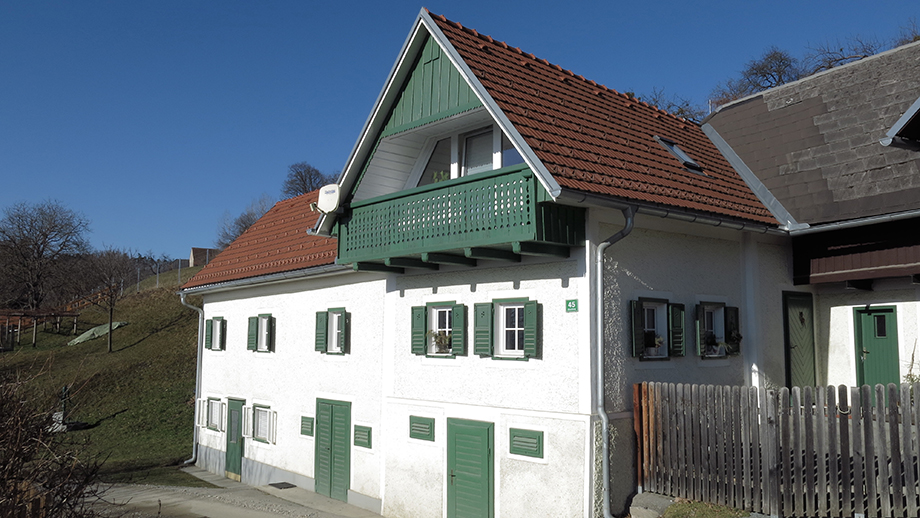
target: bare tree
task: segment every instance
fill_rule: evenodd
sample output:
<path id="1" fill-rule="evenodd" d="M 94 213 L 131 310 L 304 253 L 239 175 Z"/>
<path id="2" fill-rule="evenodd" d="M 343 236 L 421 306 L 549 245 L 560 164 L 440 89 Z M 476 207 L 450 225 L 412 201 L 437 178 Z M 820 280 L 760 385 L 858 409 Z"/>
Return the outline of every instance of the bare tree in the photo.
<path id="1" fill-rule="evenodd" d="M 263 195 L 262 197 L 253 201 L 246 210 L 234 219 L 227 212 L 223 217 L 218 229 L 218 237 L 216 241 L 216 246 L 221 249 L 226 248 L 267 212 L 275 204 L 271 197 L 267 195 Z"/>
<path id="2" fill-rule="evenodd" d="M 803 76 L 803 70 L 799 61 L 788 52 L 773 46 L 768 49 L 758 58 L 748 62 L 739 77 L 731 78 L 716 86 L 711 95 L 712 102 L 718 106 L 746 96 L 796 80 Z"/>
<path id="3" fill-rule="evenodd" d="M 134 254 L 123 250 L 108 247 L 103 250 L 92 253 L 87 258 L 88 273 L 87 278 L 96 286 L 96 294 L 90 299 L 93 304 L 108 311 L 108 318 L 107 349 L 110 354 L 113 350 L 112 344 L 114 313 L 118 301 L 123 294 L 123 286 L 131 282 L 132 277 L 136 274 L 137 262 Z"/>
<path id="4" fill-rule="evenodd" d="M 837 41 L 833 43 L 827 42 L 809 48 L 809 52 L 803 60 L 803 66 L 808 75 L 839 66 L 871 56 L 880 52 L 885 49 L 885 45 L 880 41 L 874 38 L 865 38 L 857 36 L 849 38 L 843 42 Z"/>
<path id="5" fill-rule="evenodd" d="M 27 381 L 9 373 L 2 373 L 0 377 L 0 516 L 34 516 L 35 509 L 40 508 L 46 513 L 41 516 L 76 518 L 98 516 L 89 505 L 99 496 L 97 476 L 100 464 L 96 459 L 85 455 L 87 445 L 70 434 L 54 432 L 53 406 L 41 407 L 38 402 L 49 400 L 29 388 Z"/>
<path id="6" fill-rule="evenodd" d="M 906 24 L 900 28 L 899 35 L 894 39 L 893 46 L 899 46 L 918 41 L 920 41 L 920 25 L 918 25 L 917 19 L 913 17 L 908 19 Z"/>
<path id="7" fill-rule="evenodd" d="M 707 114 L 706 109 L 698 105 L 694 104 L 689 100 L 678 95 L 667 96 L 664 89 L 655 87 L 650 94 L 647 94 L 638 99 L 664 110 L 674 115 L 691 121 L 698 122 L 704 118 Z"/>
<path id="8" fill-rule="evenodd" d="M 57 288 L 51 283 L 56 268 L 60 267 L 63 257 L 83 253 L 89 248 L 84 235 L 88 230 L 88 219 L 56 201 L 46 201 L 34 205 L 22 202 L 5 209 L 3 218 L 0 222 L 0 256 L 2 260 L 2 274 L 8 282 L 15 285 L 16 299 L 7 304 L 33 309 L 41 306 L 51 290 Z"/>
<path id="9" fill-rule="evenodd" d="M 289 171 L 282 188 L 282 196 L 289 198 L 311 192 L 323 186 L 334 182 L 334 178 L 330 175 L 323 174 L 313 166 L 306 162 L 299 162 L 289 166 Z"/>

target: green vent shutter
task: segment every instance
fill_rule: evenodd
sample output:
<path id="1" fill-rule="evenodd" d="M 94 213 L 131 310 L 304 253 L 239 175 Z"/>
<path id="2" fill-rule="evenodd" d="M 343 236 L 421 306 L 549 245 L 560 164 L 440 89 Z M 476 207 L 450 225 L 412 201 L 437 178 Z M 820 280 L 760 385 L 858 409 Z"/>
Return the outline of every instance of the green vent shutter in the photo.
<path id="1" fill-rule="evenodd" d="M 465 335 L 466 323 L 466 306 L 461 304 L 451 306 L 452 329 L 451 327 L 451 349 L 453 354 L 459 356 L 466 356 L 466 339 Z"/>
<path id="2" fill-rule="evenodd" d="M 212 320 L 208 319 L 205 323 L 205 330 L 204 347 L 207 349 L 212 349 Z"/>
<path id="3" fill-rule="evenodd" d="M 643 307 L 641 302 L 637 300 L 631 300 L 630 305 L 632 340 L 632 357 L 641 357 L 644 351 L 644 328 Z"/>
<path id="4" fill-rule="evenodd" d="M 697 353 L 699 356 L 703 356 L 705 351 L 704 336 L 704 325 L 705 311 L 704 306 L 698 304 L 696 307 L 696 318 L 695 323 L 696 327 L 697 349 Z"/>
<path id="5" fill-rule="evenodd" d="M 536 301 L 529 301 L 524 304 L 524 357 L 529 358 L 539 358 L 540 306 Z"/>
<path id="6" fill-rule="evenodd" d="M 410 438 L 429 441 L 434 441 L 435 437 L 434 433 L 435 427 L 435 421 L 433 418 L 429 418 L 410 415 Z"/>
<path id="7" fill-rule="evenodd" d="M 509 452 L 513 454 L 522 455 L 539 458 L 543 458 L 543 439 L 544 433 L 541 431 L 528 430 L 511 428 L 509 431 L 510 439 L 510 448 Z"/>
<path id="8" fill-rule="evenodd" d="M 670 356 L 685 356 L 685 341 L 684 337 L 685 317 L 685 306 L 682 304 L 668 304 L 669 349 L 668 352 Z"/>
<path id="9" fill-rule="evenodd" d="M 741 335 L 740 334 L 740 319 L 739 308 L 735 307 L 724 307 L 724 321 L 725 341 L 731 350 L 729 352 L 735 353 L 739 352 L 740 348 Z"/>
<path id="10" fill-rule="evenodd" d="M 474 354 L 481 356 L 492 356 L 493 352 L 492 327 L 493 325 L 493 303 L 478 303 L 474 305 Z"/>
<path id="11" fill-rule="evenodd" d="M 248 331 L 247 346 L 247 350 L 257 350 L 258 328 L 258 317 L 249 317 L 248 322 Z"/>
<path id="12" fill-rule="evenodd" d="M 315 346 L 315 351 L 326 352 L 327 350 L 327 341 L 328 319 L 328 312 L 316 312 Z"/>
<path id="13" fill-rule="evenodd" d="M 351 314 L 348 312 L 343 312 L 343 317 L 342 328 L 341 332 L 339 336 L 339 347 L 343 354 L 349 353 L 350 341 L 350 326 Z"/>
<path id="14" fill-rule="evenodd" d="M 427 354 L 427 341 L 426 337 L 427 327 L 427 308 L 424 306 L 416 306 L 411 308 L 411 350 L 414 355 L 423 355 Z"/>
<path id="15" fill-rule="evenodd" d="M 312 417 L 302 416 L 301 421 L 301 435 L 310 436 L 314 436 L 314 418 Z"/>
<path id="16" fill-rule="evenodd" d="M 372 448 L 372 431 L 371 427 L 356 425 L 354 427 L 354 445 L 357 446 L 367 448 Z"/>

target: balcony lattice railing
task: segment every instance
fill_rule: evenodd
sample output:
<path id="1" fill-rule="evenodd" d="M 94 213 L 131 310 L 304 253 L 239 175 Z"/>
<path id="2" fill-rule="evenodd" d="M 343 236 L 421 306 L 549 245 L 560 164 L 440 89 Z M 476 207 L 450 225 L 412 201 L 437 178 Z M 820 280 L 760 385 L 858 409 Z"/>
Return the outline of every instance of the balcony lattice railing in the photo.
<path id="1" fill-rule="evenodd" d="M 416 256 L 428 252 L 440 252 L 475 247 L 500 247 L 517 242 L 540 243 L 568 246 L 579 246 L 584 238 L 584 209 L 562 206 L 545 201 L 544 191 L 530 170 L 519 166 L 470 176 L 357 203 L 351 206 L 351 213 L 340 220 L 338 229 L 339 263 L 350 263 L 362 261 L 379 261 L 387 258 Z"/>

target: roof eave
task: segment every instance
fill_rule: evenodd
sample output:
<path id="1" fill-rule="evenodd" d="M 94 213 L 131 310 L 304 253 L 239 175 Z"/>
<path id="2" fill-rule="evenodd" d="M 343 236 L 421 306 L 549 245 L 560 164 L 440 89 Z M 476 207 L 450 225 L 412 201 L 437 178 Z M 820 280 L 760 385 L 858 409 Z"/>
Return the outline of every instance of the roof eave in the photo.
<path id="1" fill-rule="evenodd" d="M 183 293 L 187 295 L 210 293 L 225 291 L 258 285 L 270 284 L 339 274 L 352 272 L 353 268 L 349 265 L 328 264 L 297 270 L 282 272 L 213 283 L 180 289 L 178 293 Z"/>

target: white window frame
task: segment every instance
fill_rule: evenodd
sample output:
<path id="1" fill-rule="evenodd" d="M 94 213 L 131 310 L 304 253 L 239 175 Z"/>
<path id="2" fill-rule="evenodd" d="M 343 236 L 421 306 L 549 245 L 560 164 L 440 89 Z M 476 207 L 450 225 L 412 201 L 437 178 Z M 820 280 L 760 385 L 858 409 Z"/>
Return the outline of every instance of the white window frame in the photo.
<path id="1" fill-rule="evenodd" d="M 271 341 L 270 337 L 271 329 L 271 315 L 258 315 L 257 346 L 256 350 L 259 352 L 268 352 L 271 348 Z"/>
<path id="2" fill-rule="evenodd" d="M 406 188 L 413 188 L 418 186 L 422 175 L 429 162 L 438 142 L 450 137 L 451 153 L 451 160 L 450 177 L 453 179 L 477 173 L 467 173 L 465 150 L 467 138 L 474 137 L 488 132 L 492 134 L 492 171 L 512 164 L 503 164 L 503 138 L 511 145 L 509 149 L 515 149 L 509 138 L 505 137 L 500 127 L 496 124 L 483 126 L 478 126 L 471 130 L 462 130 L 429 138 L 423 148 L 406 184 Z M 516 156 L 520 156 L 522 161 L 517 163 L 523 163 L 523 155 L 518 152 Z"/>
<path id="3" fill-rule="evenodd" d="M 344 352 L 340 346 L 340 339 L 341 335 L 344 331 L 345 321 L 345 311 L 328 311 L 326 352 L 330 354 L 341 354 Z"/>
<path id="4" fill-rule="evenodd" d="M 719 343 L 725 344 L 725 321 L 724 304 L 720 304 L 701 302 L 700 305 L 703 306 L 703 318 L 700 325 L 705 336 L 711 332 L 717 345 L 707 345 L 704 356 L 709 357 L 722 357 L 727 356 L 724 346 L 720 349 Z"/>
<path id="5" fill-rule="evenodd" d="M 497 310 L 494 316 L 494 329 L 497 331 L 495 339 L 496 349 L 496 356 L 512 358 L 524 358 L 524 346 L 523 342 L 524 328 L 524 302 L 504 302 L 502 303 L 495 303 Z M 510 329 L 507 323 L 506 314 L 506 309 L 514 309 L 517 313 L 517 319 L 516 326 Z M 516 330 L 515 336 L 518 337 L 514 349 L 509 349 L 506 333 L 511 329 Z"/>
<path id="6" fill-rule="evenodd" d="M 213 319 L 210 321 L 211 329 L 211 350 L 223 350 L 222 332 L 223 326 L 223 319 L 218 317 Z"/>
<path id="7" fill-rule="evenodd" d="M 452 334 L 452 304 L 448 304 L 437 306 L 430 306 L 427 308 L 428 320 L 428 355 L 452 355 L 452 345 L 449 345 L 447 352 L 438 352 L 435 342 L 435 336 L 441 332 L 445 332 L 449 338 Z M 439 326 L 439 316 L 446 313 L 447 322 L 446 326 Z"/>
<path id="8" fill-rule="evenodd" d="M 276 444 L 277 412 L 271 410 L 270 406 L 255 404 L 252 407 L 251 428 L 250 430 L 251 436 L 254 440 L 272 444 Z"/>
<path id="9" fill-rule="evenodd" d="M 660 345 L 653 347 L 646 346 L 643 353 L 643 357 L 648 358 L 666 358 L 669 356 L 668 331 L 668 317 L 667 313 L 669 305 L 665 302 L 647 301 L 642 301 L 643 327 L 645 332 L 655 332 L 656 342 L 660 342 Z M 654 312 L 654 320 L 649 322 L 649 311 Z"/>
<path id="10" fill-rule="evenodd" d="M 209 429 L 222 432 L 225 431 L 226 415 L 226 403 L 217 398 L 207 398 L 207 422 L 206 427 Z"/>

